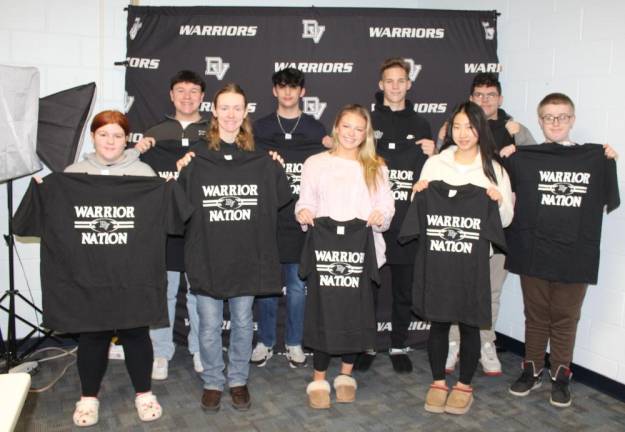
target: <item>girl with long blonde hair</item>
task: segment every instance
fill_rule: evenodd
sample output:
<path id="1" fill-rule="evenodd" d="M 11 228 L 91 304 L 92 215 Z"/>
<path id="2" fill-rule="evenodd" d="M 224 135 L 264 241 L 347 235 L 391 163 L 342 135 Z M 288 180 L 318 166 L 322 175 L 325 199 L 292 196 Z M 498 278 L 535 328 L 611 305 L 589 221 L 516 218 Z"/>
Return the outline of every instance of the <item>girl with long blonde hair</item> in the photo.
<path id="1" fill-rule="evenodd" d="M 373 231 L 376 261 L 379 268 L 385 261 L 385 245 L 382 232 L 388 229 L 394 213 L 394 199 L 391 192 L 387 169 L 383 160 L 376 154 L 374 137 L 370 117 L 367 111 L 360 105 L 347 105 L 340 110 L 335 121 L 332 132 L 333 146 L 327 151 L 313 156 L 307 159 L 303 167 L 300 190 L 300 197 L 295 207 L 296 218 L 306 231 L 308 225 L 315 226 L 315 218 L 328 217 L 336 221 L 349 221 L 356 218 L 366 221 Z M 331 387 L 326 380 L 326 373 L 330 360 L 330 354 L 319 350 L 315 348 L 313 360 L 314 368 L 313 380 L 308 387 L 309 403 L 312 408 L 329 408 Z M 351 402 L 355 400 L 356 382 L 351 375 L 355 358 L 358 353 L 343 353 L 340 374 L 334 381 L 338 402 Z M 309 317 L 307 313 L 304 326 L 310 325 Z M 373 310 L 372 303 L 369 310 Z"/>

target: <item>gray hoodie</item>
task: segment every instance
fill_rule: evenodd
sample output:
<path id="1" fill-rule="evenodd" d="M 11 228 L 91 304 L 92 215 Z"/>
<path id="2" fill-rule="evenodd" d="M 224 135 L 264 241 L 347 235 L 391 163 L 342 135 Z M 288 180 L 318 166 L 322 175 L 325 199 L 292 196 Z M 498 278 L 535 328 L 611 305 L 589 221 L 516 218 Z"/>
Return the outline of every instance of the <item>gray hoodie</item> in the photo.
<path id="1" fill-rule="evenodd" d="M 135 149 L 127 149 L 120 160 L 110 165 L 102 164 L 96 157 L 95 151 L 86 155 L 84 160 L 73 164 L 67 167 L 63 172 L 74 173 L 81 173 L 101 175 L 123 175 L 146 176 L 157 176 L 150 166 L 144 163 L 139 160 L 140 153 Z"/>

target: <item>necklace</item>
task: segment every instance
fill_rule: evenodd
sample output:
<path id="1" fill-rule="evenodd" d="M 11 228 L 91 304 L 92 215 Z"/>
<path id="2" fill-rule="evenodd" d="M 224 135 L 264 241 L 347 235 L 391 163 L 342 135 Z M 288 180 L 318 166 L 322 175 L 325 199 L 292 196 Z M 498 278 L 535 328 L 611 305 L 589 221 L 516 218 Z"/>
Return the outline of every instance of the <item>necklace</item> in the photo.
<path id="1" fill-rule="evenodd" d="M 295 124 L 292 129 L 288 132 L 286 132 L 281 123 L 280 117 L 276 111 L 276 115 L 278 123 L 278 124 L 286 140 L 291 140 L 292 138 L 292 133 L 294 132 L 298 125 L 300 121 L 302 113 L 300 111 L 300 113 Z"/>

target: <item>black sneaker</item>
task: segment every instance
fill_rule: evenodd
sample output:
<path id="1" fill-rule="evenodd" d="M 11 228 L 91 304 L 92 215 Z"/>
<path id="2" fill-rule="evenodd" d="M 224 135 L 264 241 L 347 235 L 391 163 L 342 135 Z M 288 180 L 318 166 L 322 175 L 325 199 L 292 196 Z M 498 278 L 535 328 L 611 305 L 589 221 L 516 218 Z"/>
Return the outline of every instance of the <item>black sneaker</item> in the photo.
<path id="1" fill-rule="evenodd" d="M 413 369 L 412 363 L 410 359 L 407 354 L 408 350 L 407 348 L 391 348 L 389 351 L 389 356 L 392 362 L 393 368 L 396 373 L 411 373 Z"/>
<path id="2" fill-rule="evenodd" d="M 555 378 L 551 376 L 552 386 L 550 400 L 551 405 L 562 408 L 569 407 L 572 402 L 572 398 L 569 387 L 572 376 L 571 370 L 567 367 L 560 365 L 557 370 Z"/>
<path id="3" fill-rule="evenodd" d="M 365 352 L 358 355 L 355 361 L 353 369 L 359 371 L 366 372 L 371 366 L 376 356 L 376 351 L 370 350 Z"/>
<path id="4" fill-rule="evenodd" d="M 509 391 L 513 395 L 522 397 L 528 395 L 533 390 L 541 387 L 542 383 L 542 378 L 543 368 L 536 374 L 534 362 L 530 361 L 526 361 L 522 363 L 523 371 L 520 377 L 510 386 Z"/>

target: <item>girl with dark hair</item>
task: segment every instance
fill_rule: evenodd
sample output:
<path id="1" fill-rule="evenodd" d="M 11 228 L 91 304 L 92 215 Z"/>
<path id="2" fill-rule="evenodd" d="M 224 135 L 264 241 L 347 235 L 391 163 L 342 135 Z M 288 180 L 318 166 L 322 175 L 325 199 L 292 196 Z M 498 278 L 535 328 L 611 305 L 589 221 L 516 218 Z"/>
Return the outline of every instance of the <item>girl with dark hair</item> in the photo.
<path id="1" fill-rule="evenodd" d="M 494 201 L 498 202 L 502 225 L 506 227 L 510 224 L 513 214 L 513 201 L 509 177 L 499 161 L 493 137 L 482 109 L 473 102 L 465 102 L 455 109 L 449 122 L 447 137 L 440 153 L 429 158 L 422 169 L 419 181 L 414 185 L 413 190 L 419 192 L 427 188 L 429 181 L 440 180 L 455 186 L 471 184 L 485 188 L 488 196 Z M 461 414 L 468 412 L 473 400 L 471 382 L 480 357 L 480 329 L 463 323 L 458 323 L 460 331 L 460 373 L 459 380 L 450 393 L 445 381 L 445 367 L 449 346 L 448 340 L 451 322 L 432 322 L 428 344 L 428 353 L 434 381 L 429 390 L 426 398 L 425 409 L 431 412 Z M 491 266 L 501 264 L 493 262 L 491 250 Z M 499 299 L 493 299 L 498 305 Z"/>

